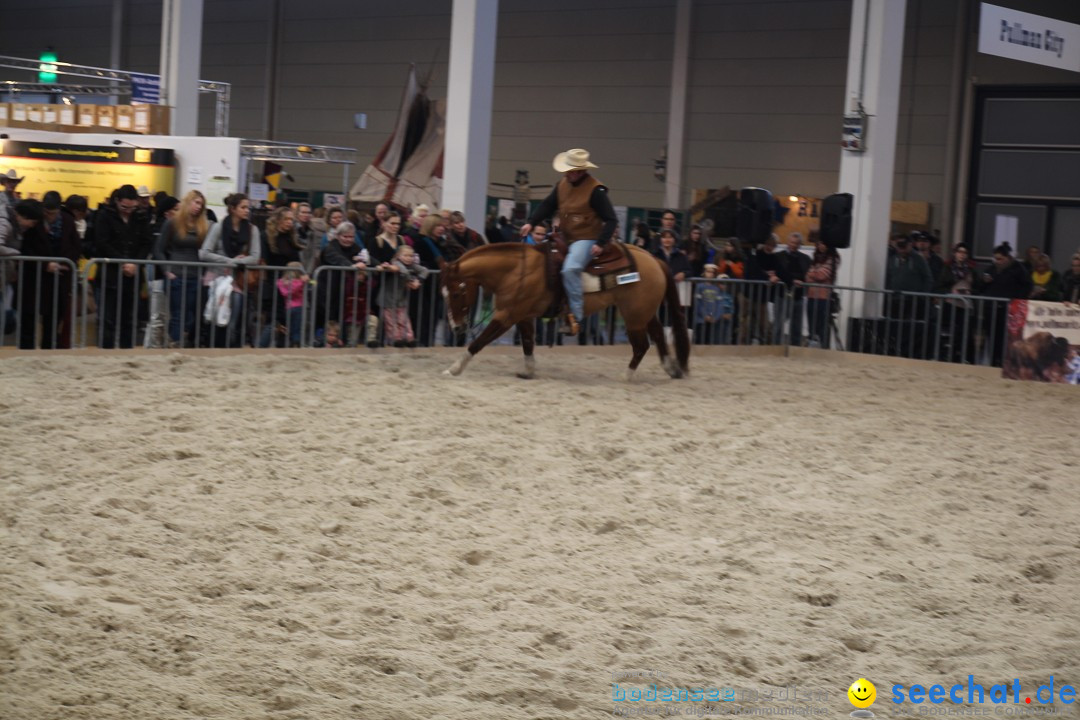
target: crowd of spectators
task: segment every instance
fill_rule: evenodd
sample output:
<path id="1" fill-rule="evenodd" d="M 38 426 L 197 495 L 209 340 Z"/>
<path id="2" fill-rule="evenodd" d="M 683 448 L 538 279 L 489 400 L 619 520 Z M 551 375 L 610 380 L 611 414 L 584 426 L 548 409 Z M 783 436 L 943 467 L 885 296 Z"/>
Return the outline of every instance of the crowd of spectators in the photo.
<path id="1" fill-rule="evenodd" d="M 54 191 L 40 199 L 21 199 L 16 188 L 21 180 L 13 171 L 0 176 L 0 258 L 5 258 L 0 279 L 3 303 L 2 334 L 15 333 L 20 348 L 71 348 L 74 316 L 90 315 L 97 344 L 102 348 L 288 346 L 303 345 L 304 308 L 309 308 L 315 344 L 330 345 L 361 342 L 405 346 L 434 343 L 443 313 L 442 300 L 430 271 L 489 240 L 468 226 L 462 213 L 449 210 L 434 212 L 422 205 L 410 211 L 379 202 L 369 213 L 333 206 L 314 208 L 306 202 L 253 209 L 250 198 L 237 192 L 224 199 L 225 217 L 216 218 L 202 193 L 194 189 L 180 199 L 128 185 L 117 188 L 106 202 L 91 210 L 83 196 L 73 195 L 64 200 Z M 89 289 L 86 307 L 72 308 L 85 297 L 73 280 L 85 276 Z M 21 257 L 63 257 L 67 262 L 22 261 Z"/>
<path id="2" fill-rule="evenodd" d="M 290 346 L 354 344 L 412 346 L 461 342 L 443 327 L 444 306 L 432 271 L 479 245 L 500 242 L 542 243 L 553 230 L 542 225 L 522 239 L 508 218 L 488 217 L 483 234 L 468 227 L 463 213 L 419 206 L 410 210 L 379 202 L 370 212 L 333 206 L 313 208 L 306 202 L 255 209 L 243 193 L 225 199 L 226 217 L 215 218 L 201 192 L 192 190 L 181 199 L 125 184 L 97 208 L 89 209 L 85 197 L 48 192 L 40 201 L 17 197 L 18 176 L 13 171 L 0 176 L 0 257 L 64 257 L 68 262 L 4 263 L 4 333 L 17 331 L 18 347 L 71 348 L 73 304 L 82 300 L 71 279 L 91 257 L 101 259 L 86 276 L 91 285 L 87 305 L 74 314 L 96 314 L 97 344 L 102 347 Z M 668 264 L 680 288 L 680 298 L 697 344 L 790 344 L 829 347 L 833 341 L 839 296 L 833 290 L 841 260 L 838 252 L 815 237 L 792 233 L 782 241 L 775 234 L 759 246 L 733 239 L 708 238 L 699 225 L 680 229 L 676 210 L 665 210 L 656 227 L 636 222 L 628 240 Z M 937 238 L 925 232 L 891 236 L 885 275 L 885 316 L 905 323 L 935 313 L 950 326 L 966 323 L 970 305 L 929 296 L 960 295 L 1007 299 L 1022 298 L 1080 303 L 1080 253 L 1062 273 L 1038 247 L 1031 247 L 1021 262 L 1007 244 L 995 248 L 991 264 L 979 268 L 965 243 L 957 244 L 944 259 Z M 600 342 L 596 318 L 590 318 L 580 341 Z M 541 326 L 541 341 L 552 340 L 549 324 Z M 994 361 L 1000 362 L 1001 347 L 993 347 Z"/>

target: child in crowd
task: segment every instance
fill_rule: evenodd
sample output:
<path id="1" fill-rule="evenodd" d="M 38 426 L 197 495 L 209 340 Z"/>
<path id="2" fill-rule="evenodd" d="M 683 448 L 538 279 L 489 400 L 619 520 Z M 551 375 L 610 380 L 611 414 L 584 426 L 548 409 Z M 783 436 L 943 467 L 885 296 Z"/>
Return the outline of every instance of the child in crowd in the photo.
<path id="1" fill-rule="evenodd" d="M 287 267 L 294 268 L 286 272 L 277 282 L 278 290 L 285 300 L 288 338 L 291 347 L 299 347 L 301 343 L 301 330 L 305 292 L 310 280 L 299 261 L 288 262 Z"/>
<path id="2" fill-rule="evenodd" d="M 542 223 L 538 223 L 532 230 L 530 234 L 525 239 L 526 244 L 539 245 L 546 241 L 549 232 L 547 227 Z"/>
<path id="3" fill-rule="evenodd" d="M 327 321 L 325 329 L 325 334 L 323 344 L 324 347 L 333 348 L 343 348 L 345 345 L 341 337 L 341 326 L 339 322 L 335 321 Z"/>
<path id="4" fill-rule="evenodd" d="M 698 344 L 726 344 L 730 342 L 730 337 L 734 305 L 733 299 L 724 284 L 713 282 L 717 279 L 728 279 L 727 275 L 717 275 L 717 264 L 704 264 L 703 275 L 707 282 L 698 282 L 694 300 L 695 313 L 694 342 Z"/>
<path id="5" fill-rule="evenodd" d="M 382 310 L 386 342 L 396 347 L 417 347 L 408 313 L 409 303 L 409 292 L 418 289 L 428 274 L 428 269 L 416 261 L 415 252 L 411 246 L 403 243 L 398 246 L 391 263 L 384 263 L 382 268 L 385 272 L 379 291 L 378 303 Z"/>

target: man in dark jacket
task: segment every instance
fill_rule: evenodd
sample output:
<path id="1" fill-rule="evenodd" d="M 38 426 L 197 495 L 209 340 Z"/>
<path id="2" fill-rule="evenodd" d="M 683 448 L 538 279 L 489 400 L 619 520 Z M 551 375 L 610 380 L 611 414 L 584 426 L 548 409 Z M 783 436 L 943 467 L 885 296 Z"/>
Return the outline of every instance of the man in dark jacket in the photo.
<path id="1" fill-rule="evenodd" d="M 929 267 L 923 257 L 914 251 L 908 238 L 901 238 L 896 241 L 896 253 L 888 257 L 885 284 L 886 289 L 897 293 L 889 299 L 889 317 L 900 319 L 917 318 L 925 307 L 925 298 L 901 295 L 902 292 L 915 293 L 928 293 L 932 291 L 934 283 Z"/>
<path id="2" fill-rule="evenodd" d="M 994 248 L 991 266 L 980 275 L 976 275 L 975 295 L 1005 299 L 1023 299 L 1029 297 L 1033 286 L 1030 272 L 1012 256 L 1011 246 L 1006 242 Z M 986 305 L 982 308 L 983 322 L 982 332 L 991 349 L 991 363 L 995 366 L 1001 366 L 1007 331 L 1007 323 L 1009 303 L 983 301 Z"/>
<path id="3" fill-rule="evenodd" d="M 97 256 L 101 258 L 132 260 L 145 260 L 152 249 L 151 219 L 148 214 L 139 210 L 139 197 L 135 188 L 125 184 L 118 190 L 115 205 L 102 206 L 95 219 L 95 247 Z M 133 263 L 107 263 L 99 268 L 98 281 L 102 287 L 102 302 L 99 310 L 101 333 L 98 346 L 105 348 L 133 348 L 135 339 L 137 314 L 141 277 L 139 266 Z"/>
<path id="4" fill-rule="evenodd" d="M 75 217 L 63 209 L 61 195 L 55 191 L 48 191 L 44 196 L 42 204 L 43 216 L 40 233 L 30 235 L 44 241 L 37 247 L 28 247 L 28 243 L 24 243 L 23 254 L 65 258 L 72 263 L 50 262 L 45 265 L 41 274 L 38 294 L 37 313 L 41 316 L 42 330 L 41 348 L 46 349 L 58 348 L 66 349 L 71 347 L 72 323 L 71 312 L 73 276 L 77 271 L 81 243 L 76 226 Z M 23 332 L 30 331 L 28 347 L 32 347 L 34 324 L 23 323 Z M 33 306 L 26 308 L 33 315 Z M 31 280 L 36 282 L 37 278 L 32 276 Z"/>
<path id="5" fill-rule="evenodd" d="M 811 263 L 809 255 L 800 250 L 804 239 L 801 233 L 795 232 L 789 235 L 786 242 L 786 250 L 774 255 L 779 266 L 783 268 L 785 281 L 790 295 L 790 314 L 791 320 L 789 334 L 789 344 L 798 346 L 802 345 L 802 323 L 804 310 L 803 297 L 803 288 L 796 283 L 803 283 L 806 279 L 806 275 Z M 782 332 L 782 327 L 778 324 L 778 334 Z"/>
<path id="6" fill-rule="evenodd" d="M 930 271 L 931 276 L 935 285 L 944 271 L 945 265 L 943 259 L 933 251 L 935 244 L 940 248 L 940 241 L 929 233 L 921 231 L 916 231 L 911 234 L 911 239 L 914 244 L 916 252 L 925 260 Z"/>

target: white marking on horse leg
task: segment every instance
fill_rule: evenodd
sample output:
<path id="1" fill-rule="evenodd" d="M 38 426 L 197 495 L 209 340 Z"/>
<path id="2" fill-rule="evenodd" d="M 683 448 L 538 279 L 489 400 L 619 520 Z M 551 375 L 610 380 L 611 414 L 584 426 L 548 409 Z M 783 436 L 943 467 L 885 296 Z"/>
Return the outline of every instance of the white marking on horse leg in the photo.
<path id="1" fill-rule="evenodd" d="M 636 374 L 636 370 L 628 368 L 626 374 L 625 378 L 626 382 L 631 383 L 634 381 Z"/>
<path id="2" fill-rule="evenodd" d="M 473 356 L 472 354 L 466 351 L 463 356 L 446 370 L 443 373 L 447 375 L 457 376 L 461 374 Z"/>
<path id="3" fill-rule="evenodd" d="M 534 356 L 524 356 L 524 368 L 522 372 L 518 373 L 518 377 L 525 379 L 531 379 L 535 377 L 535 372 L 536 364 Z"/>
<path id="4" fill-rule="evenodd" d="M 663 359 L 663 366 L 668 375 L 673 378 L 682 378 L 682 373 L 675 359 L 669 355 Z"/>

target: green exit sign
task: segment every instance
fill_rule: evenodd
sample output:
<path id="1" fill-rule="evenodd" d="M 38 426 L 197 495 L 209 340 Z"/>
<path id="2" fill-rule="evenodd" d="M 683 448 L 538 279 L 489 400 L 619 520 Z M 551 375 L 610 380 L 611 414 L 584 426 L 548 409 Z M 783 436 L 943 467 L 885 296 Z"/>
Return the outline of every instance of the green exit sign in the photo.
<path id="1" fill-rule="evenodd" d="M 57 79 L 56 70 L 57 55 L 51 48 L 41 53 L 39 59 L 40 63 L 39 68 L 39 83 L 55 83 Z"/>

